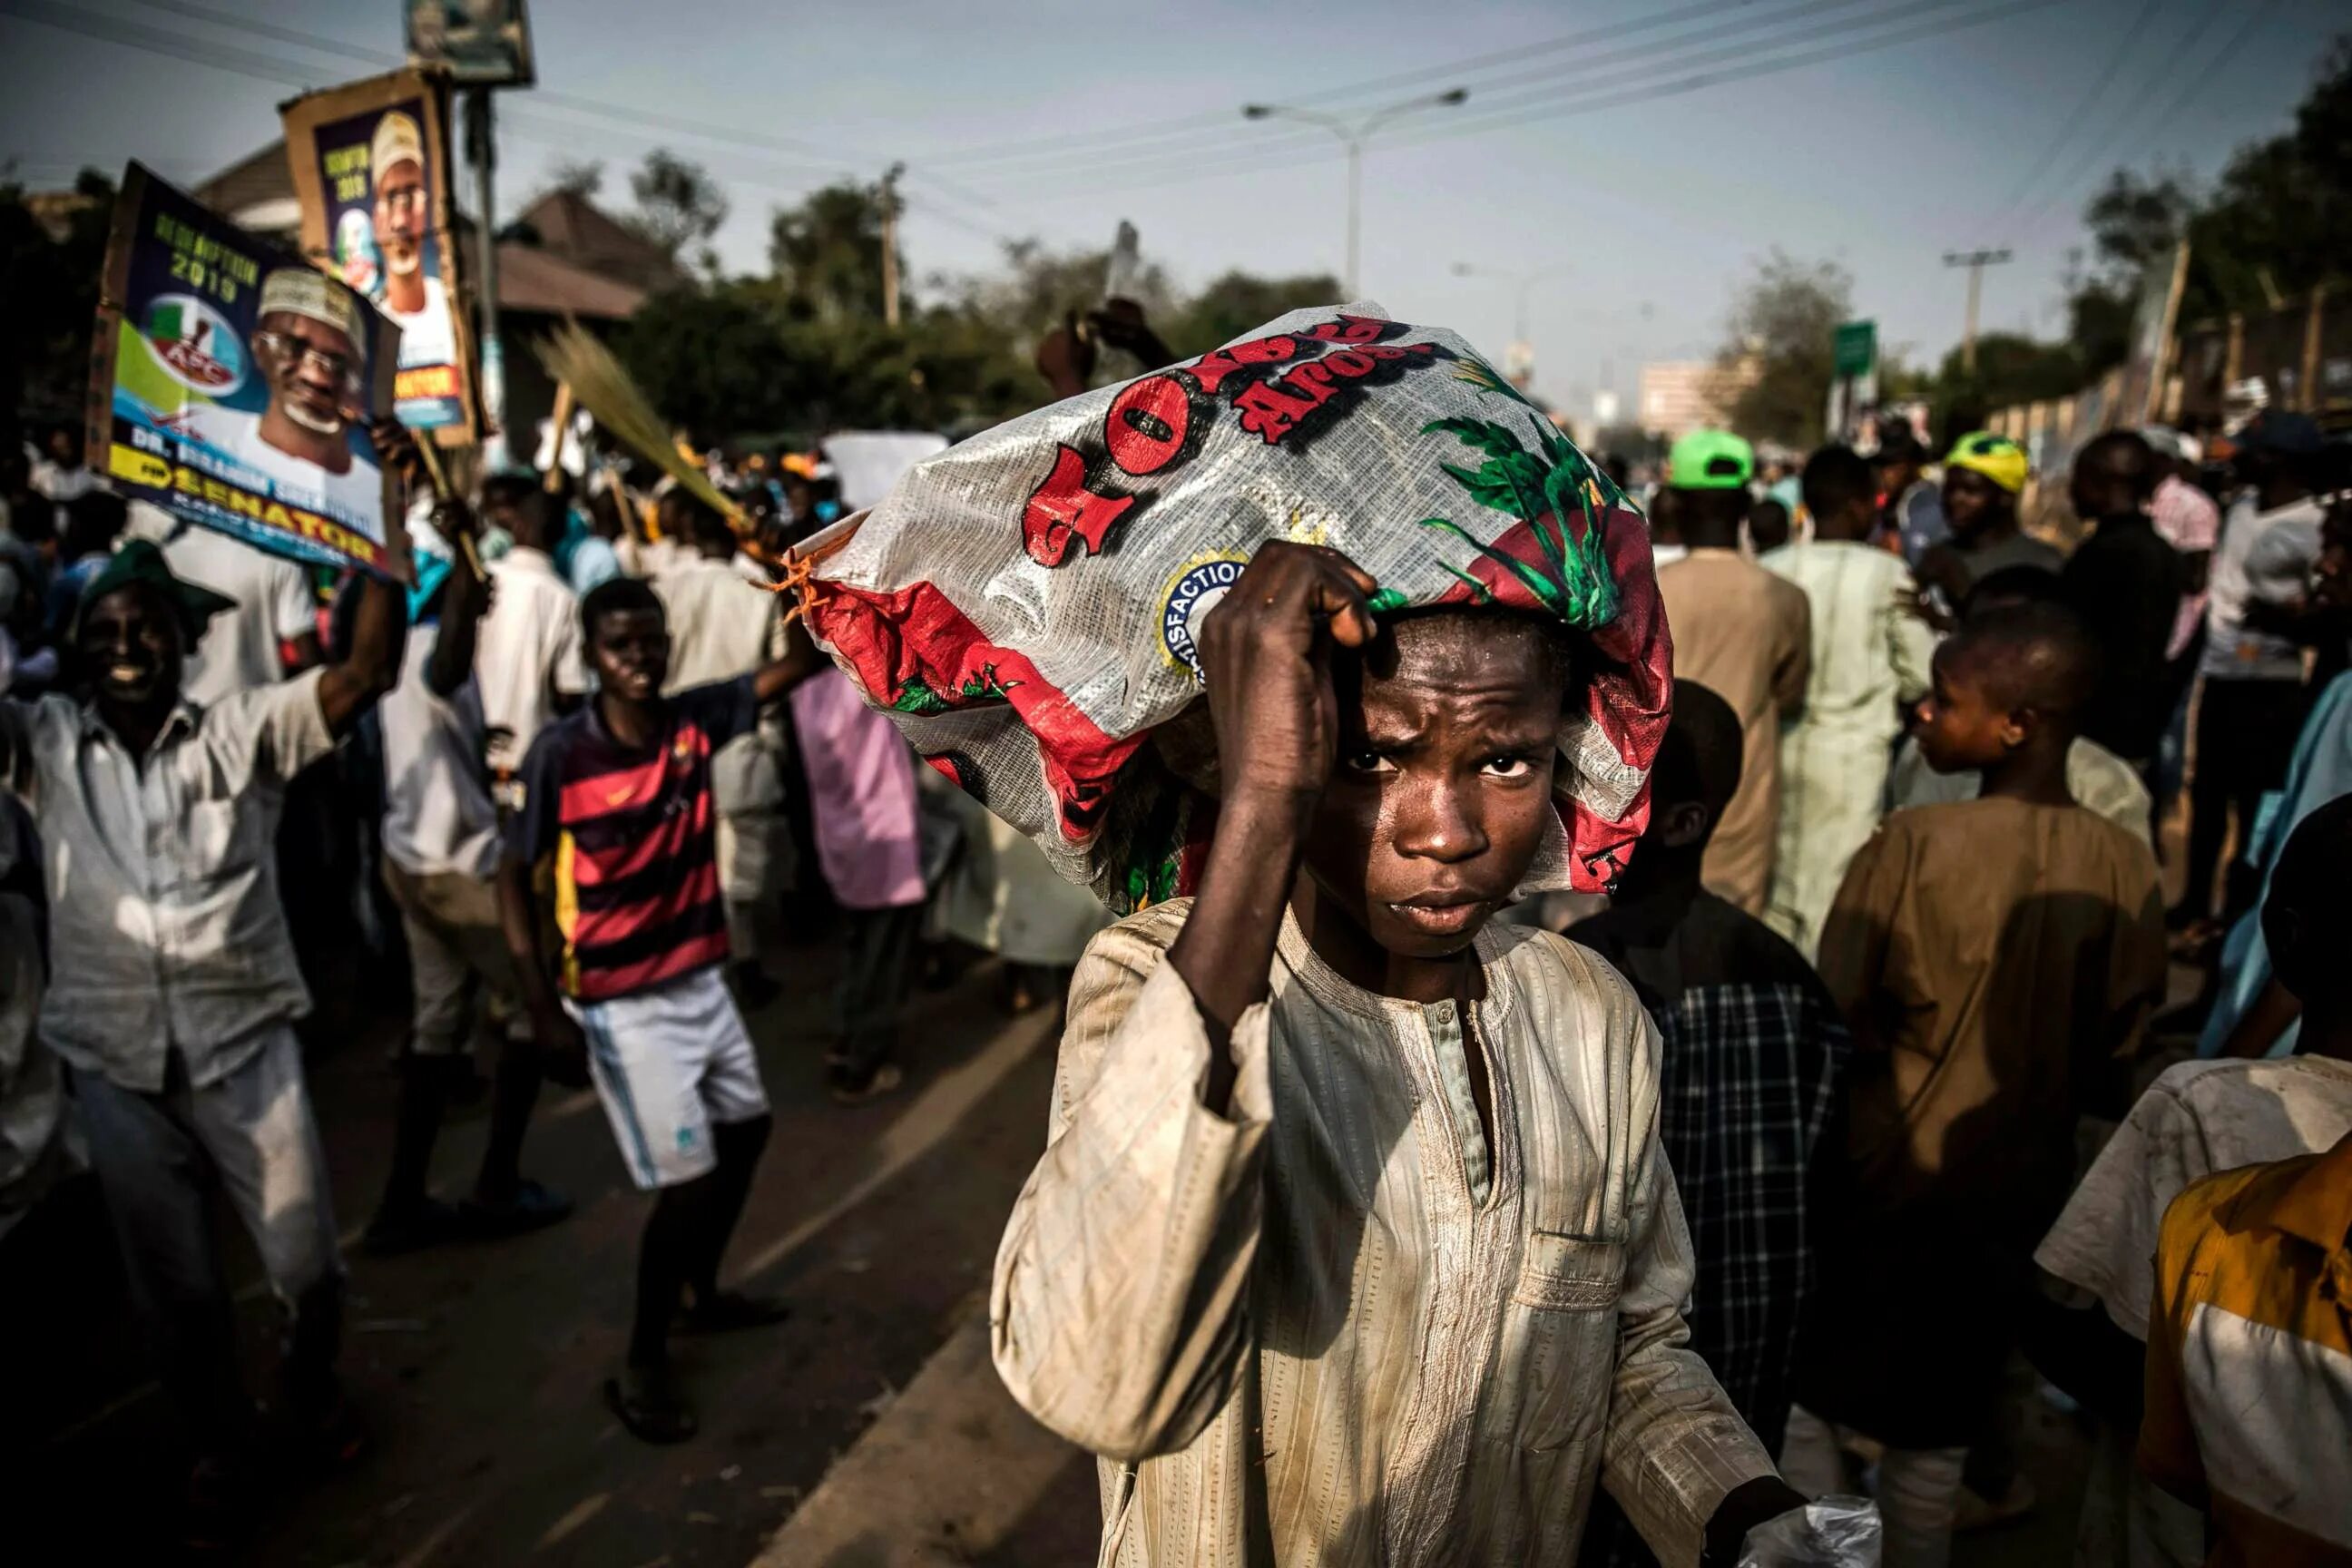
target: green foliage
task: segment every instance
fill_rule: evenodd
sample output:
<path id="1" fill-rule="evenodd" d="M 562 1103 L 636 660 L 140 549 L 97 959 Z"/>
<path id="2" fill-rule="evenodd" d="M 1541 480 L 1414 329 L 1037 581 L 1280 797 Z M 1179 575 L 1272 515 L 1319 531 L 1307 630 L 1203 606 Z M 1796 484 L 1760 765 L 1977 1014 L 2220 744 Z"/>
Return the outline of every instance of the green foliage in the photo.
<path id="1" fill-rule="evenodd" d="M 2070 287 L 2070 327 L 2094 374 L 2121 363 L 2126 353 L 2131 310 L 2146 269 L 2165 260 L 2184 237 L 2191 248 L 2180 313 L 2183 322 L 2217 319 L 2231 311 L 2259 311 L 2343 275 L 2352 247 L 2352 36 L 2339 38 L 2323 61 L 2289 132 L 2240 148 L 2208 189 L 2178 174 L 2116 171 L 2083 210 L 2091 248 Z"/>
<path id="2" fill-rule="evenodd" d="M 657 147 L 647 154 L 640 169 L 630 176 L 630 189 L 637 209 L 623 219 L 626 226 L 663 251 L 674 263 L 683 260 L 689 247 L 705 247 L 730 213 L 730 204 L 715 180 L 701 167 Z M 705 249 L 695 258 L 709 272 L 717 268 Z M 584 173 L 577 164 L 563 170 L 576 182 Z M 594 170 L 594 177 L 601 183 L 601 169 Z"/>
<path id="3" fill-rule="evenodd" d="M 1727 372 L 1753 367 L 1756 378 L 1733 399 L 1730 411 L 1732 426 L 1753 440 L 1775 441 L 1802 448 L 1819 442 L 1834 370 L 1832 346 L 1835 326 L 1851 316 L 1851 279 L 1843 269 L 1829 262 L 1802 262 L 1775 248 L 1735 298 L 1727 337 L 1717 361 Z"/>
<path id="4" fill-rule="evenodd" d="M 772 216 L 769 257 L 775 281 L 793 313 L 800 319 L 835 322 L 860 321 L 880 322 L 884 313 L 882 279 L 883 214 L 879 186 L 843 181 L 818 190 L 796 207 L 777 209 Z"/>
<path id="5" fill-rule="evenodd" d="M 1344 295 L 1338 279 L 1321 273 L 1265 279 L 1235 269 L 1215 279 L 1165 322 L 1162 331 L 1168 343 L 1180 352 L 1200 353 L 1227 342 L 1279 315 L 1297 309 L 1341 303 Z"/>

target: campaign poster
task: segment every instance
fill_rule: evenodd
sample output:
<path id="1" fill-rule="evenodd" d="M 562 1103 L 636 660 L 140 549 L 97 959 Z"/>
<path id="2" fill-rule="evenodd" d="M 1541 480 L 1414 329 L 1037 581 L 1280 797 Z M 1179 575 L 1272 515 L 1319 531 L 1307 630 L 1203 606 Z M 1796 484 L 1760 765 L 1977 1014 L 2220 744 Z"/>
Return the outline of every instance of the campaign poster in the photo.
<path id="1" fill-rule="evenodd" d="M 469 445 L 478 437 L 478 404 L 466 297 L 460 287 L 460 247 L 452 242 L 446 89 L 439 79 L 414 69 L 294 99 L 281 110 L 289 161 L 301 211 L 302 247 L 317 264 L 364 295 L 401 329 L 401 353 L 394 386 L 394 413 L 404 424 L 444 446 Z"/>
<path id="2" fill-rule="evenodd" d="M 413 64 L 445 68 L 457 85 L 488 87 L 530 86 L 536 79 L 525 0 L 403 0 L 406 49 Z"/>
<path id="3" fill-rule="evenodd" d="M 412 569 L 394 492 L 398 479 L 383 467 L 367 430 L 391 404 L 400 331 L 355 291 L 302 259 L 242 229 L 134 163 L 126 171 L 114 214 L 93 343 L 93 373 L 88 424 L 89 462 L 123 495 L 300 562 L 355 567 L 406 583 Z"/>

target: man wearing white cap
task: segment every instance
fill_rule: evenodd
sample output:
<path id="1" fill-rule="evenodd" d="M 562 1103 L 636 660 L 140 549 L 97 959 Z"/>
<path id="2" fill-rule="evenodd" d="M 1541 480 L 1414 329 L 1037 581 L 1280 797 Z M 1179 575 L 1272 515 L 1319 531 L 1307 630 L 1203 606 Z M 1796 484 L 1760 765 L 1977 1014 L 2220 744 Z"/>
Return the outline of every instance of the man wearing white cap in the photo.
<path id="1" fill-rule="evenodd" d="M 379 121 L 371 146 L 374 233 L 383 261 L 378 303 L 403 330 L 400 366 L 446 364 L 456 358 L 447 298 L 443 281 L 425 265 L 431 227 L 422 135 L 415 118 L 394 111 Z"/>

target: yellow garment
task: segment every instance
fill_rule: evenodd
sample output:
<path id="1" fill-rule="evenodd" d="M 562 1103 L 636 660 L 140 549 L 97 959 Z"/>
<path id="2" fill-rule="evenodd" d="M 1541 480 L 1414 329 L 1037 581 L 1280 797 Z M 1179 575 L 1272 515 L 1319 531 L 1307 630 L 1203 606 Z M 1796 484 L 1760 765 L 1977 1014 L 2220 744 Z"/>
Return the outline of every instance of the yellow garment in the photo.
<path id="1" fill-rule="evenodd" d="M 2138 1460 L 2152 1479 L 2186 1500 L 2207 1502 L 2217 1533 L 2209 1568 L 2309 1568 L 2352 1563 L 2352 1133 L 2328 1152 L 2210 1175 L 2184 1191 L 2167 1212 L 2158 1246 Z"/>

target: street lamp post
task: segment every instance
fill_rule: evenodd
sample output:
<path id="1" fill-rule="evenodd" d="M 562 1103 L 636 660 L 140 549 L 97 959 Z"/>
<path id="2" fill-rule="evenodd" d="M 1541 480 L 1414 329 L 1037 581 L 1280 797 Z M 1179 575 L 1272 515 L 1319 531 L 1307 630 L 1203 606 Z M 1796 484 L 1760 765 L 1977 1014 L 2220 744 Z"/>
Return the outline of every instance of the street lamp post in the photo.
<path id="1" fill-rule="evenodd" d="M 1564 263 L 1525 273 L 1515 273 L 1465 261 L 1456 261 L 1450 269 L 1457 277 L 1482 277 L 1513 282 L 1516 286 L 1514 338 L 1521 343 L 1530 341 L 1528 313 L 1532 289 L 1538 283 L 1551 279 L 1573 270 L 1572 265 Z"/>
<path id="2" fill-rule="evenodd" d="M 1349 162 L 1346 291 L 1352 300 L 1357 292 L 1360 279 L 1360 235 L 1361 165 L 1364 144 L 1377 128 L 1405 114 L 1421 109 L 1460 105 L 1468 98 L 1467 89 L 1457 88 L 1386 106 L 1354 123 L 1315 110 L 1272 104 L 1252 104 L 1243 107 L 1245 119 L 1282 118 L 1317 125 L 1336 134 L 1347 151 Z"/>

